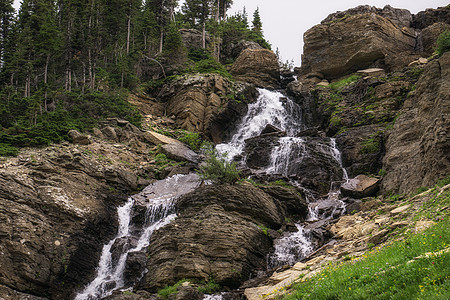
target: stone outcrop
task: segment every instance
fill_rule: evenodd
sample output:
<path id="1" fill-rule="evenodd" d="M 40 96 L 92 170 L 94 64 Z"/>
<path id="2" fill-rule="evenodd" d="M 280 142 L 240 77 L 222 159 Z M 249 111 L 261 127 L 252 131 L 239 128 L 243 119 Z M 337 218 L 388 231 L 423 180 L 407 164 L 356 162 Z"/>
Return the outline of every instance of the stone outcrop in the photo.
<path id="1" fill-rule="evenodd" d="M 116 127 L 114 131 L 122 143 L 109 142 L 92 137 L 90 145 L 77 145 L 65 143 L 41 149 L 29 149 L 21 151 L 18 157 L 5 159 L 0 162 L 0 288 L 0 296 L 10 295 L 11 299 L 38 299 L 38 297 L 14 297 L 22 292 L 52 299 L 68 299 L 75 288 L 86 284 L 93 276 L 104 243 L 115 235 L 117 223 L 116 218 L 116 207 L 122 203 L 138 188 L 148 185 L 154 176 L 151 158 L 148 153 L 155 145 L 146 143 L 142 134 L 133 132 L 131 123 L 111 119 L 107 123 L 120 123 L 123 127 Z M 12 291 L 4 291 L 2 285 L 10 287 Z M 143 148 L 134 147 L 135 142 Z M 125 143 L 125 136 L 130 138 Z"/>
<path id="2" fill-rule="evenodd" d="M 385 192 L 392 191 L 402 193 L 409 193 L 421 186 L 431 186 L 439 179 L 448 175 L 450 168 L 450 158 L 448 148 L 450 116 L 450 53 L 446 52 L 440 59 L 431 61 L 425 68 L 425 72 L 418 81 L 415 96 L 407 99 L 394 126 L 388 133 L 386 144 L 386 154 L 383 160 L 383 168 L 387 171 L 382 183 L 382 188 Z"/>
<path id="3" fill-rule="evenodd" d="M 380 179 L 363 175 L 359 175 L 354 178 L 344 183 L 340 188 L 343 195 L 346 196 L 358 199 L 367 197 L 375 195 L 379 188 Z"/>
<path id="4" fill-rule="evenodd" d="M 313 72 L 319 72 L 329 79 L 340 77 L 366 67 L 386 67 L 391 70 L 405 66 L 401 58 L 406 56 L 408 63 L 414 59 L 409 58 L 410 53 L 413 53 L 416 41 L 414 33 L 409 28 L 402 28 L 389 19 L 377 14 L 365 13 L 366 14 L 347 15 L 342 18 L 315 26 L 307 31 L 304 35 L 304 53 L 302 57 L 302 73 L 307 74 Z"/>
<path id="5" fill-rule="evenodd" d="M 148 274 L 143 285 L 145 289 L 154 290 L 167 284 L 172 284 L 183 278 L 190 278 L 202 280 L 208 280 L 213 277 L 215 282 L 225 287 L 235 288 L 259 270 L 266 270 L 266 256 L 269 252 L 272 242 L 271 238 L 261 229 L 265 227 L 276 230 L 280 228 L 285 218 L 287 210 L 305 215 L 305 203 L 297 193 L 291 193 L 289 189 L 281 187 L 272 187 L 262 190 L 257 188 L 250 184 L 205 186 L 180 198 L 177 204 L 177 219 L 153 234 L 147 255 L 152 258 L 147 262 Z"/>
<path id="6" fill-rule="evenodd" d="M 430 56 L 434 53 L 436 46 L 436 42 L 440 34 L 441 34 L 447 30 L 450 30 L 450 24 L 442 22 L 437 22 L 421 30 L 419 37 L 419 44 L 420 48 L 418 50 L 423 52 L 426 57 Z"/>
<path id="7" fill-rule="evenodd" d="M 413 16 L 412 27 L 419 29 L 423 29 L 436 23 L 445 23 L 450 24 L 450 6 L 442 7 L 435 9 L 430 8 L 424 11 L 420 12 Z"/>
<path id="8" fill-rule="evenodd" d="M 232 43 L 230 44 L 222 50 L 221 55 L 221 60 L 228 61 L 234 61 L 241 53 L 243 51 L 247 49 L 254 49 L 252 50 L 264 49 L 258 43 L 251 41 L 247 41 L 243 40 L 237 43 Z"/>
<path id="9" fill-rule="evenodd" d="M 220 142 L 224 137 L 231 130 L 234 123 L 240 116 L 246 112 L 246 103 L 253 100 L 255 93 L 255 89 L 248 84 L 234 83 L 217 74 L 211 74 L 201 75 L 196 75 L 186 76 L 174 81 L 167 85 L 160 91 L 159 98 L 166 103 L 165 110 L 166 114 L 174 117 L 176 127 L 195 132 L 199 132 L 211 137 L 214 142 Z"/>
<path id="10" fill-rule="evenodd" d="M 280 68 L 277 57 L 272 51 L 265 49 L 246 49 L 241 52 L 239 56 L 234 63 L 231 69 L 231 73 L 235 79 L 254 84 L 259 87 L 275 89 L 279 86 L 280 76 Z"/>

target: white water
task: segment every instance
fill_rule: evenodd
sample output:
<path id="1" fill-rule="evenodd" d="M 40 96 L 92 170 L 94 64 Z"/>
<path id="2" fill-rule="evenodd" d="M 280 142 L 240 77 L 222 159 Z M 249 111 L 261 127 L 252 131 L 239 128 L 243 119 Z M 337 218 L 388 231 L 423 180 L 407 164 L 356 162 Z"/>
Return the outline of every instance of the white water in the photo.
<path id="1" fill-rule="evenodd" d="M 297 232 L 291 234 L 287 234 L 278 240 L 276 241 L 274 254 L 269 258 L 269 266 L 271 267 L 283 265 L 292 265 L 296 263 L 296 262 L 310 254 L 313 250 L 313 246 L 311 241 L 308 237 L 302 225 L 296 223 Z"/>
<path id="2" fill-rule="evenodd" d="M 125 205 L 117 209 L 119 224 L 118 232 L 115 238 L 111 240 L 108 244 L 104 245 L 97 270 L 97 276 L 91 283 L 87 285 L 83 291 L 76 296 L 75 300 L 86 300 L 101 299 L 112 294 L 114 290 L 125 288 L 124 284 L 123 275 L 126 265 L 128 255 L 132 252 L 139 252 L 148 247 L 151 235 L 157 230 L 171 222 L 176 216 L 174 209 L 176 199 L 182 195 L 191 191 L 198 186 L 198 176 L 194 174 L 187 175 L 177 175 L 154 183 L 145 188 L 141 193 L 130 198 Z M 136 246 L 123 249 L 124 250 L 117 261 L 113 261 L 113 256 L 112 249 L 115 243 L 121 239 L 129 237 L 133 237 L 131 222 L 132 207 L 136 202 L 147 207 L 146 212 L 146 225 L 134 236 L 137 240 Z"/>
<path id="3" fill-rule="evenodd" d="M 270 124 L 284 131 L 289 135 L 293 135 L 302 129 L 301 112 L 300 107 L 291 100 L 279 92 L 262 89 L 258 89 L 259 97 L 255 103 L 249 104 L 247 114 L 240 123 L 236 132 L 229 143 L 216 145 L 217 150 L 221 153 L 227 153 L 230 160 L 236 156 L 241 154 L 244 148 L 245 140 L 252 137 L 258 136 L 265 127 Z"/>
<path id="4" fill-rule="evenodd" d="M 254 103 L 249 105 L 248 113 L 237 127 L 237 131 L 229 143 L 217 145 L 219 153 L 227 153 L 230 160 L 237 156 L 242 154 L 245 146 L 245 140 L 252 137 L 258 136 L 265 127 L 270 124 L 286 132 L 287 136 L 279 139 L 279 144 L 272 149 L 270 163 L 264 171 L 269 174 L 280 174 L 288 178 L 295 174 L 296 168 L 304 160 L 313 158 L 307 151 L 312 151 L 307 147 L 308 139 L 293 136 L 305 128 L 302 123 L 300 107 L 291 100 L 277 92 L 259 89 L 259 99 Z M 313 251 L 313 245 L 302 225 L 296 224 L 298 231 L 294 233 L 287 233 L 283 238 L 276 240 L 274 245 L 275 251 L 268 259 L 269 265 L 276 266 L 284 264 L 292 264 L 306 256 Z M 347 172 L 342 166 L 341 154 L 337 148 L 335 138 L 328 141 L 316 141 L 319 150 L 325 155 L 335 160 L 341 168 L 343 173 L 342 181 L 348 180 Z M 337 209 L 343 210 L 345 206 L 339 198 L 340 193 L 339 189 L 341 181 L 331 183 L 328 197 L 324 200 L 335 202 L 334 210 L 331 214 L 331 218 Z M 312 221 L 319 220 L 318 206 L 311 203 L 307 220 Z"/>

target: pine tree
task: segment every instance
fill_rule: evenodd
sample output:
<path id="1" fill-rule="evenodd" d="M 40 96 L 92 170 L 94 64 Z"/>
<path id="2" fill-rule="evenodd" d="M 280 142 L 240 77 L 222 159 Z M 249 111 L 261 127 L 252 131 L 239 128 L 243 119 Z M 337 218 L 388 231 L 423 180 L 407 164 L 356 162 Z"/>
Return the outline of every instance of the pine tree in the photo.
<path id="1" fill-rule="evenodd" d="M 262 24 L 260 15 L 259 11 L 259 7 L 256 7 L 258 8 L 254 11 L 252 25 L 252 30 L 256 33 L 262 37 L 263 35 L 262 28 Z"/>
<path id="2" fill-rule="evenodd" d="M 14 17 L 13 0 L 3 0 L 0 4 L 0 70 L 3 69 L 5 52 L 9 32 L 11 31 L 12 24 Z"/>
<path id="3" fill-rule="evenodd" d="M 186 19 L 190 22 L 192 26 L 196 27 L 200 27 L 202 31 L 202 47 L 206 49 L 206 22 L 210 17 L 212 13 L 213 9 L 214 0 L 186 0 L 183 7 L 183 11 L 186 15 Z"/>

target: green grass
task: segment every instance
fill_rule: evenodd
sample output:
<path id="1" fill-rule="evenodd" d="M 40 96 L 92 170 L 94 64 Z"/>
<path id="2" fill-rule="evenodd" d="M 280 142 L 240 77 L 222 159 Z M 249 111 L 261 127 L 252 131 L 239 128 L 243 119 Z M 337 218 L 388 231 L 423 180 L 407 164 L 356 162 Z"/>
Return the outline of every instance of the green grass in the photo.
<path id="1" fill-rule="evenodd" d="M 176 294 L 177 292 L 177 288 L 185 282 L 190 281 L 186 279 L 182 279 L 173 285 L 169 286 L 164 287 L 166 288 L 161 289 L 157 292 L 158 296 L 164 299 L 168 299 L 170 295 Z"/>
<path id="2" fill-rule="evenodd" d="M 356 74 L 355 74 L 348 77 L 338 81 L 330 84 L 328 87 L 332 89 L 339 89 L 348 85 L 356 81 L 360 78 L 360 76 Z"/>
<path id="3" fill-rule="evenodd" d="M 360 258 L 351 260 L 336 266 L 331 265 L 314 277 L 305 279 L 293 287 L 293 293 L 283 298 L 289 300 L 298 299 L 447 299 L 450 294 L 450 252 L 441 251 L 450 247 L 449 214 L 445 209 L 440 218 L 430 215 L 438 223 L 421 234 L 410 234 L 403 240 L 397 240 L 386 246 L 376 247 Z M 440 211 L 450 204 L 450 192 L 446 191 L 437 196 L 438 190 L 434 189 L 431 199 L 426 202 L 418 214 L 418 217 L 423 218 L 426 213 Z"/>

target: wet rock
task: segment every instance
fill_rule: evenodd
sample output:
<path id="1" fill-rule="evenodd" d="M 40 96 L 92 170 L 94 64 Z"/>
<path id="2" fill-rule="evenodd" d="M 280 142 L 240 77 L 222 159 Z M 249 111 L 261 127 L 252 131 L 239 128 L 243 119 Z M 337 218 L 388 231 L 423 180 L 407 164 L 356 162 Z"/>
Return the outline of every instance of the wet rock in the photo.
<path id="1" fill-rule="evenodd" d="M 450 87 L 448 83 L 450 79 L 450 53 L 446 52 L 440 59 L 431 61 L 425 67 L 425 71 L 418 81 L 415 96 L 410 98 L 405 102 L 393 127 L 389 132 L 385 145 L 386 149 L 386 154 L 383 159 L 383 168 L 386 172 L 382 184 L 382 191 L 387 192 L 392 191 L 400 193 L 411 193 L 421 186 L 431 186 L 439 179 L 448 175 L 450 168 L 450 154 L 448 150 L 448 144 L 449 132 L 448 128 L 450 112 Z"/>
<path id="2" fill-rule="evenodd" d="M 384 137 L 383 133 L 384 129 L 382 126 L 374 124 L 374 125 L 359 126 L 345 130 L 345 131 L 337 136 L 336 142 L 341 152 L 342 162 L 347 171 L 349 176 L 352 177 L 362 173 L 377 174 L 382 167 L 382 160 L 384 152 Z"/>
<path id="3" fill-rule="evenodd" d="M 251 49 L 247 49 L 241 52 L 241 53 L 234 63 L 231 69 L 231 74 L 238 80 L 254 84 L 259 87 L 276 89 L 279 85 L 280 75 L 280 70 L 277 57 L 272 51 L 265 49 L 259 49 L 255 50 Z"/>
<path id="4" fill-rule="evenodd" d="M 196 287 L 188 286 L 181 286 L 177 288 L 177 293 L 174 297 L 170 297 L 176 300 L 202 300 L 204 297 L 203 293 L 199 292 Z"/>
<path id="5" fill-rule="evenodd" d="M 215 282 L 225 287 L 235 288 L 248 278 L 259 270 L 266 270 L 266 256 L 271 246 L 271 240 L 258 225 L 274 229 L 280 228 L 284 218 L 284 212 L 280 202 L 252 185 L 234 185 L 204 186 L 191 193 L 180 198 L 177 204 L 177 219 L 153 234 L 149 248 L 147 253 L 152 259 L 147 262 L 147 268 L 152 276 L 146 276 L 144 289 L 154 290 L 167 284 L 172 284 L 183 278 L 192 278 L 202 280 L 208 280 L 210 276 L 214 276 Z"/>
<path id="6" fill-rule="evenodd" d="M 303 219 L 307 217 L 308 211 L 308 205 L 306 201 L 294 188 L 290 188 L 279 186 L 262 186 L 261 189 L 266 193 L 270 195 L 281 202 L 286 208 L 286 210 L 289 215 L 296 215 Z"/>
<path id="7" fill-rule="evenodd" d="M 354 178 L 341 185 L 341 191 L 344 196 L 346 196 L 358 199 L 375 195 L 379 188 L 380 179 L 366 176 L 367 175 L 359 175 Z"/>
<path id="8" fill-rule="evenodd" d="M 273 133 L 277 133 L 281 136 L 286 136 L 286 133 L 284 132 L 280 129 L 270 124 L 269 124 L 261 131 L 260 135 L 270 134 Z"/>
<path id="9" fill-rule="evenodd" d="M 264 168 L 270 165 L 271 159 L 271 152 L 273 147 L 279 145 L 279 139 L 278 132 L 274 132 L 274 133 L 256 137 L 245 140 L 245 147 L 244 154 L 246 158 L 246 163 L 249 168 L 254 169 Z"/>
<path id="10" fill-rule="evenodd" d="M 137 282 L 142 276 L 144 271 L 145 271 L 147 258 L 145 251 L 139 252 L 129 252 L 126 260 L 126 264 L 125 269 L 123 275 L 125 286 L 134 286 Z"/>

